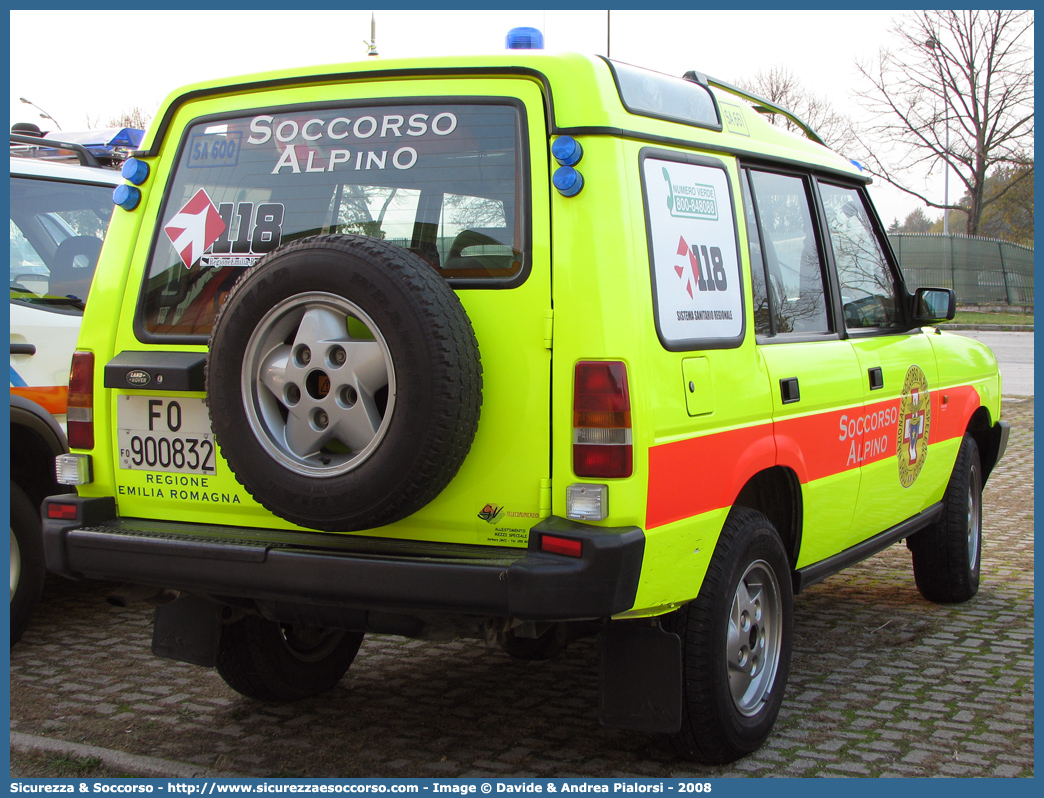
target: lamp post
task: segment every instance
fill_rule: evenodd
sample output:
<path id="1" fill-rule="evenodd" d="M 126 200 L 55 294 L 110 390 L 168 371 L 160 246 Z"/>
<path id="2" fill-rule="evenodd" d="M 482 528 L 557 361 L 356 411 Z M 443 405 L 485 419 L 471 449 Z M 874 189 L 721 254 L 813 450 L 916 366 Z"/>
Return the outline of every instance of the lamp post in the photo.
<path id="1" fill-rule="evenodd" d="M 949 153 L 949 112 L 947 86 L 945 76 L 940 66 L 940 78 L 943 84 L 945 137 L 944 150 L 946 154 L 944 161 L 944 235 L 949 235 L 948 218 L 948 203 L 949 167 L 948 161 Z M 936 38 L 932 37 L 925 42 L 925 46 L 938 58 L 945 58 L 941 44 Z M 935 54 L 938 49 L 938 55 Z"/>
<path id="2" fill-rule="evenodd" d="M 20 97 L 20 102 L 27 104 L 37 109 L 40 113 L 40 117 L 44 119 L 50 119 L 60 131 L 61 129 L 60 124 L 52 116 L 36 105 L 24 97 Z"/>

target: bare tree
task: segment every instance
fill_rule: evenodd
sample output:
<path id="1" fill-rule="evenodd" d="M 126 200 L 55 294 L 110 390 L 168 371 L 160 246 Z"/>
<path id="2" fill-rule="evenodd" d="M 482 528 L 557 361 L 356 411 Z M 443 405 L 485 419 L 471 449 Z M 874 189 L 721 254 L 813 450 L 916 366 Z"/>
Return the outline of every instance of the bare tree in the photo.
<path id="1" fill-rule="evenodd" d="M 1032 165 L 1034 84 L 1032 11 L 978 10 L 910 12 L 894 21 L 891 32 L 900 42 L 895 50 L 882 49 L 876 63 L 856 65 L 871 88 L 856 92 L 876 119 L 860 138 L 868 170 L 934 208 L 959 209 L 958 197 L 967 192 L 967 234 L 977 235 L 984 209 L 1004 195 L 986 195 L 987 178 L 995 168 Z M 931 175 L 948 166 L 962 186 L 947 204 L 911 187 L 915 176 Z M 1024 179 L 1033 180 L 1033 169 L 1021 170 L 1019 181 L 1007 187 L 1009 191 Z"/>
<path id="2" fill-rule="evenodd" d="M 88 113 L 86 117 L 86 124 L 88 129 L 103 128 L 121 128 L 126 127 L 140 129 L 145 129 L 151 120 L 151 116 L 138 105 L 122 112 L 117 116 L 110 117 L 106 123 L 102 123 L 100 116 L 92 118 Z"/>
<path id="3" fill-rule="evenodd" d="M 799 80 L 784 66 L 774 66 L 766 72 L 758 71 L 753 79 L 737 81 L 737 86 L 790 111 L 811 127 L 831 149 L 843 153 L 851 149 L 855 142 L 851 121 L 833 108 L 829 101 L 812 93 L 801 85 Z M 798 134 L 803 132 L 790 119 L 778 114 L 771 114 L 766 117 L 773 124 Z"/>

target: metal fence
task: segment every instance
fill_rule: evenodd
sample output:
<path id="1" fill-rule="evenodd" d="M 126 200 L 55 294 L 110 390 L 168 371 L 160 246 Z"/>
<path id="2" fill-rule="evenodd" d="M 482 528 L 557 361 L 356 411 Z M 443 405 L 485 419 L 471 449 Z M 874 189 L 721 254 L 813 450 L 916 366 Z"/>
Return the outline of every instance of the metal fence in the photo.
<path id="1" fill-rule="evenodd" d="M 910 289 L 926 286 L 954 289 L 958 303 L 962 304 L 1034 306 L 1034 249 L 994 239 L 956 235 L 899 233 L 888 235 Z"/>

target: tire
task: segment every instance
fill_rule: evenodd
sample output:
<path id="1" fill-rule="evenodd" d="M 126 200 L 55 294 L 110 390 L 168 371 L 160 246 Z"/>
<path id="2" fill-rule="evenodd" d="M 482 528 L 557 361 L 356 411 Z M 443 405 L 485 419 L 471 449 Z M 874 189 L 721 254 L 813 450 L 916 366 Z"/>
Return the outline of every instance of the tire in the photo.
<path id="1" fill-rule="evenodd" d="M 729 763 L 758 749 L 770 733 L 780 709 L 790 667 L 793 631 L 793 595 L 788 558 L 775 528 L 761 512 L 734 506 L 727 519 L 697 598 L 665 618 L 664 629 L 679 635 L 682 643 L 683 697 L 681 730 L 668 738 L 672 749 L 687 760 L 716 765 Z"/>
<path id="2" fill-rule="evenodd" d="M 18 642 L 28 625 L 41 597 L 46 573 L 42 542 L 41 520 L 37 511 L 22 489 L 12 480 L 10 491 L 10 614 L 11 646 Z"/>
<path id="3" fill-rule="evenodd" d="M 471 446 L 479 421 L 482 379 L 477 339 L 462 304 L 443 279 L 417 255 L 379 240 L 360 236 L 315 236 L 280 247 L 252 268 L 236 285 L 215 322 L 206 365 L 206 398 L 215 437 L 231 470 L 255 500 L 280 517 L 306 527 L 330 531 L 353 531 L 389 524 L 415 512 L 436 497 L 457 473 Z"/>
<path id="4" fill-rule="evenodd" d="M 974 439 L 966 434 L 962 441 L 951 477 L 944 495 L 943 515 L 937 523 L 911 536 L 907 542 L 911 551 L 916 585 L 923 598 L 936 603 L 954 603 L 966 601 L 976 595 L 979 586 L 982 542 L 982 493 L 983 489 L 982 468 L 978 447 Z"/>
<path id="5" fill-rule="evenodd" d="M 330 690 L 340 681 L 354 660 L 363 639 L 363 633 L 281 624 L 255 616 L 247 616 L 236 622 L 223 627 L 218 649 L 217 670 L 226 683 L 234 690 L 247 697 L 266 702 L 287 702 L 305 699 Z"/>

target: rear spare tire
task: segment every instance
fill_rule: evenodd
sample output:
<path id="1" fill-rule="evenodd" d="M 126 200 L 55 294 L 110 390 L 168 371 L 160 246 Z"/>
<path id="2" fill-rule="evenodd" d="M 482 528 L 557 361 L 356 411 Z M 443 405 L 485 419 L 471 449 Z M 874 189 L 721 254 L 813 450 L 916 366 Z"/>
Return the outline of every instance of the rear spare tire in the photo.
<path id="1" fill-rule="evenodd" d="M 354 531 L 388 524 L 412 514 L 436 497 L 460 469 L 477 429 L 481 400 L 481 367 L 475 334 L 460 300 L 441 277 L 417 255 L 379 240 L 360 236 L 332 235 L 304 238 L 281 247 L 262 260 L 237 283 L 214 324 L 206 367 L 207 402 L 215 437 L 231 470 L 255 500 L 277 515 L 301 526 L 332 531 Z"/>

